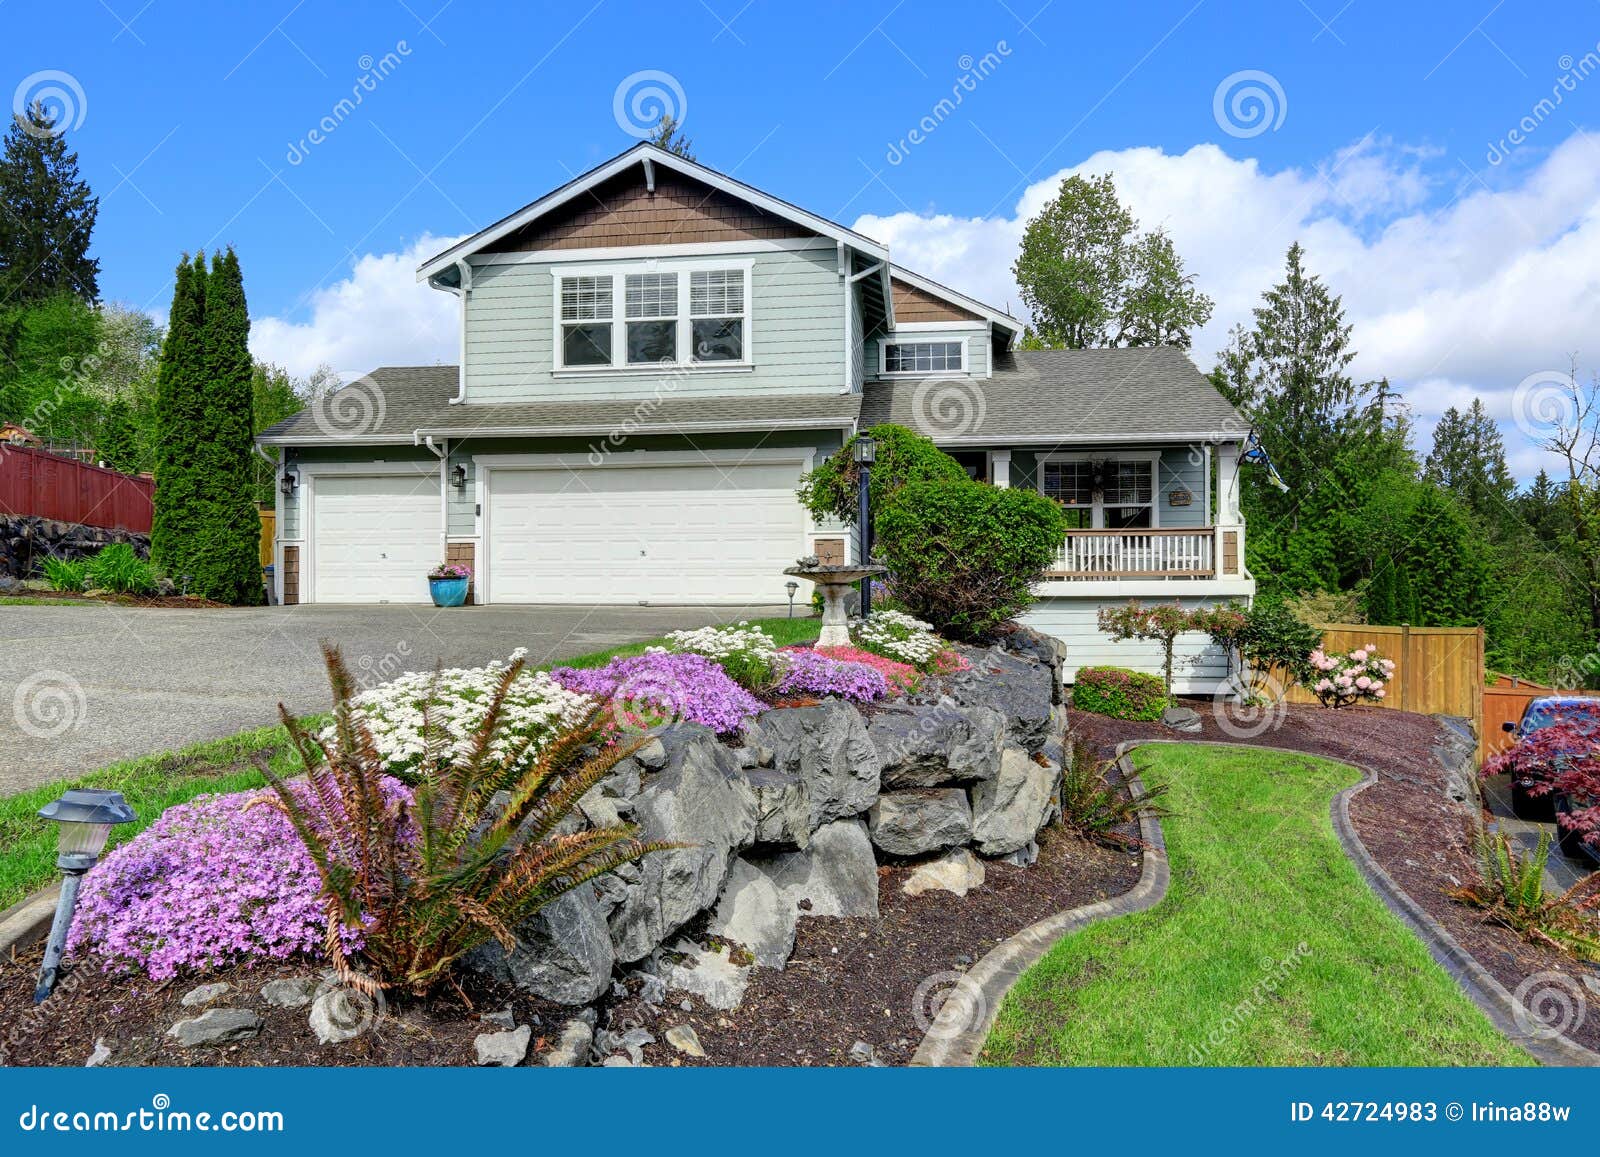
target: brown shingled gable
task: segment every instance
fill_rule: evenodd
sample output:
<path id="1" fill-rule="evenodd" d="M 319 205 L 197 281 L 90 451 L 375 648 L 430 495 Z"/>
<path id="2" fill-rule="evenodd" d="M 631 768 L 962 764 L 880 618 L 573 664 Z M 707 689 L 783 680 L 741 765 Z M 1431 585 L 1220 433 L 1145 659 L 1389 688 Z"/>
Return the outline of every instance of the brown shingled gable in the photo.
<path id="1" fill-rule="evenodd" d="M 896 322 L 901 323 L 960 321 L 983 321 L 979 315 L 963 309 L 939 297 L 897 279 L 892 279 L 891 284 Z"/>

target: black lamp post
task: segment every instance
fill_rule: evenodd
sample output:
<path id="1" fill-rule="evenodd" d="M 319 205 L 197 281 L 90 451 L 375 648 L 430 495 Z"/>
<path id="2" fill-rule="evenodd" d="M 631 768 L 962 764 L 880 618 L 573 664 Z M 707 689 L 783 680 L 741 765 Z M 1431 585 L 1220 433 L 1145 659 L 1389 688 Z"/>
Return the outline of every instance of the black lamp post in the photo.
<path id="1" fill-rule="evenodd" d="M 789 580 L 785 585 L 789 603 L 788 612 L 788 617 L 793 619 L 794 601 L 798 588 L 798 583 L 793 580 Z"/>
<path id="2" fill-rule="evenodd" d="M 870 485 L 870 469 L 875 460 L 876 445 L 875 440 L 868 436 L 863 435 L 856 438 L 852 447 L 852 458 L 858 467 L 858 519 L 859 565 L 869 565 L 871 561 Z M 871 613 L 871 577 L 861 580 L 861 614 L 864 619 Z"/>
<path id="3" fill-rule="evenodd" d="M 58 846 L 57 867 L 64 873 L 61 890 L 34 997 L 34 1004 L 42 1003 L 54 988 L 72 919 L 81 878 L 96 863 L 108 840 L 111 826 L 132 821 L 137 817 L 119 792 L 100 790 L 74 789 L 39 810 L 39 817 L 58 823 Z"/>

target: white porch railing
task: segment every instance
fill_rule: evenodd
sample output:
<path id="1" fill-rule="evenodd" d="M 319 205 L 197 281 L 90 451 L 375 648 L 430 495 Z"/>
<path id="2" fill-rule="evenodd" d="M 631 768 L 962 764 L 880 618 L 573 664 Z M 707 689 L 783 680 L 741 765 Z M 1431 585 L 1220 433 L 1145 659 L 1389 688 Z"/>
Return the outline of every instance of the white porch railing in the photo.
<path id="1" fill-rule="evenodd" d="M 1215 562 L 1217 530 L 1211 527 L 1196 529 L 1080 530 L 1069 532 L 1056 566 L 1047 575 L 1053 579 L 1091 579 L 1149 577 L 1212 577 L 1218 574 Z"/>

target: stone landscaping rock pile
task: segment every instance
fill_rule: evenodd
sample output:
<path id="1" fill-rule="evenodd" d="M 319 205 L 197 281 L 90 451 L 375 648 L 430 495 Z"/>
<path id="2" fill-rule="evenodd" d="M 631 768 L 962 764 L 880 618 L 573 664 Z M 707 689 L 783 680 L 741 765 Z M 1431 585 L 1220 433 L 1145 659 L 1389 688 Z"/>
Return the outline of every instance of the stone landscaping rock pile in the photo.
<path id="1" fill-rule="evenodd" d="M 698 724 L 679 723 L 659 730 L 647 745 L 583 798 L 578 809 L 590 824 L 633 822 L 643 838 L 683 843 L 575 890 L 522 927 L 513 952 L 491 942 L 468 957 L 467 965 L 552 1002 L 587 1006 L 614 990 L 615 977 L 643 978 L 652 1005 L 692 996 L 715 1010 L 737 1008 L 753 968 L 783 969 L 793 949 L 800 918 L 878 917 L 879 861 L 925 860 L 915 876 L 918 890 L 942 889 L 961 896 L 984 883 L 983 856 L 1026 865 L 1037 855 L 1036 835 L 1057 813 L 1064 744 L 1060 644 L 1022 629 L 988 650 L 963 648 L 970 670 L 929 680 L 914 696 L 862 710 L 839 699 L 765 711 L 728 743 Z M 636 1063 L 636 1051 L 590 1020 L 571 1022 L 561 1030 L 557 1064 Z M 514 1041 L 483 1042 L 497 1060 L 516 1051 Z M 689 1032 L 672 1045 L 690 1056 L 698 1045 Z"/>
<path id="2" fill-rule="evenodd" d="M 43 560 L 53 557 L 69 560 L 94 556 L 105 546 L 115 543 L 130 543 L 140 558 L 147 558 L 149 549 L 148 536 L 121 530 L 96 527 L 30 516 L 0 516 L 0 577 L 22 579 L 43 576 Z"/>

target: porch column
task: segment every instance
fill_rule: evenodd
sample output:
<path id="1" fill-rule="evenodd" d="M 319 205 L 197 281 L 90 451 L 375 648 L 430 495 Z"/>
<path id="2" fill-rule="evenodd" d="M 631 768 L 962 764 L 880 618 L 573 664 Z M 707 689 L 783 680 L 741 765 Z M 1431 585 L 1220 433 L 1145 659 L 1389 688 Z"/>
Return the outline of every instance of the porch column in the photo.
<path id="1" fill-rule="evenodd" d="M 1238 443 L 1220 443 L 1216 450 L 1217 472 L 1217 525 L 1235 526 L 1240 522 L 1239 501 L 1239 459 L 1240 447 Z"/>
<path id="2" fill-rule="evenodd" d="M 988 454 L 989 479 L 995 487 L 1010 488 L 1010 476 L 1011 450 L 990 450 Z"/>

